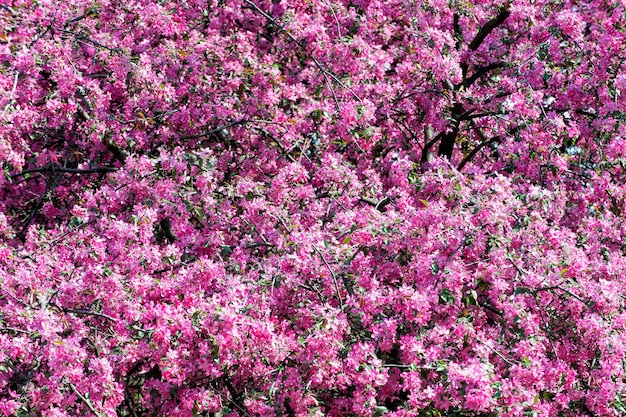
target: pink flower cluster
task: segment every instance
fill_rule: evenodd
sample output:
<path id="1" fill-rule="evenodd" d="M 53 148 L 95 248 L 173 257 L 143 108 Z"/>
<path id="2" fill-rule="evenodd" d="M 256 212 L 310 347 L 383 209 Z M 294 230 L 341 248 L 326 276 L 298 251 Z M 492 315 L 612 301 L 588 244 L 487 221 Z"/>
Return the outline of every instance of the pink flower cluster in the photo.
<path id="1" fill-rule="evenodd" d="M 192 417 L 203 416 L 398 416 L 620 416 L 626 414 L 626 149 L 624 135 L 626 119 L 626 9 L 622 3 L 595 0 L 529 1 L 247 0 L 100 1 L 16 0 L 0 4 L 0 359 L 0 416 Z"/>

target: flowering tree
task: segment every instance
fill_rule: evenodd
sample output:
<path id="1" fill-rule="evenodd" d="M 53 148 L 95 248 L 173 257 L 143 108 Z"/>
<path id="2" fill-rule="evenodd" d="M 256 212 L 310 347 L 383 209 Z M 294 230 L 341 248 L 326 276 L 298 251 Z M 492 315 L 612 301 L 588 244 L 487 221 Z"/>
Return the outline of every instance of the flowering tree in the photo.
<path id="1" fill-rule="evenodd" d="M 626 140 L 623 136 L 626 107 L 626 4 L 617 1 L 383 0 L 187 0 L 144 2 L 13 0 L 0 3 L 0 161 L 0 416 L 34 416 L 616 416 L 624 414 L 626 339 L 625 280 Z"/>

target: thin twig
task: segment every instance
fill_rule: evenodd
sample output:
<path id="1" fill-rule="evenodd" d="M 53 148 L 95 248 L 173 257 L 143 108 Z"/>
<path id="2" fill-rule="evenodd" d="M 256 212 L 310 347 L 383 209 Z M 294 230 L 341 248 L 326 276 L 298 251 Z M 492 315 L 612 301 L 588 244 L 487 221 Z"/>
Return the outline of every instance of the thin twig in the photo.
<path id="1" fill-rule="evenodd" d="M 22 242 L 25 242 L 27 232 L 37 212 L 43 207 L 45 198 L 49 197 L 53 190 L 59 185 L 62 175 L 57 173 L 50 187 L 47 187 L 46 191 L 39 197 L 35 206 L 31 211 L 28 217 L 17 235 Z"/>
<path id="2" fill-rule="evenodd" d="M 573 298 L 581 302 L 588 308 L 593 311 L 597 310 L 591 306 L 592 302 L 581 297 L 560 285 L 555 285 L 533 289 L 528 289 L 530 293 L 534 294 L 538 292 L 544 291 L 548 291 L 559 290 L 569 295 Z M 510 256 L 506 256 L 507 260 L 514 266 L 518 273 L 526 276 L 527 272 L 515 263 Z"/>
<path id="3" fill-rule="evenodd" d="M 516 365 L 515 363 L 508 359 L 503 355 L 495 349 L 483 341 L 477 338 L 476 339 L 477 341 L 482 344 L 488 348 L 494 353 L 498 356 L 508 364 L 512 366 Z"/>
<path id="4" fill-rule="evenodd" d="M 48 245 L 53 245 L 57 243 L 65 237 L 71 233 L 90 224 L 94 223 L 97 219 L 98 218 L 94 218 L 90 220 L 67 231 L 50 242 L 49 241 Z"/>
<path id="5" fill-rule="evenodd" d="M 7 331 L 25 334 L 30 335 L 32 334 L 32 332 L 20 329 L 9 327 L 0 327 L 0 332 L 4 332 Z"/>
<path id="6" fill-rule="evenodd" d="M 75 385 L 70 382 L 69 386 L 73 392 L 77 395 L 82 402 L 85 403 L 90 410 L 93 414 L 99 417 L 101 417 L 101 414 L 97 412 L 89 400 L 89 399 L 84 396 L 79 392 L 75 386 Z"/>
<path id="7" fill-rule="evenodd" d="M 14 101 L 15 93 L 17 85 L 19 75 L 19 71 L 15 73 L 12 90 L 10 96 L 10 98 L 4 109 L 2 113 L 3 116 Z"/>
<path id="8" fill-rule="evenodd" d="M 88 310 L 72 309 L 63 309 L 63 311 L 80 315 L 90 315 L 104 318 L 114 322 L 118 321 L 114 318 L 108 315 Z"/>
<path id="9" fill-rule="evenodd" d="M 275 245 L 271 243 L 267 242 L 252 242 L 254 243 L 250 243 L 243 246 L 244 249 L 254 249 L 260 247 L 274 247 Z"/>
<path id="10" fill-rule="evenodd" d="M 299 41 L 281 25 L 277 22 L 274 18 L 264 11 L 251 0 L 245 0 L 243 1 L 255 10 L 287 36 L 288 38 L 302 48 L 302 43 Z M 329 76 L 343 88 L 351 93 L 358 101 L 362 102 L 362 99 L 342 82 L 333 72 L 329 70 L 317 59 L 309 54 L 309 57 L 322 73 L 326 74 Z"/>
<path id="11" fill-rule="evenodd" d="M 329 8 L 332 14 L 337 25 L 337 29 L 339 38 L 340 38 L 344 37 L 342 36 L 340 23 L 331 4 L 326 0 L 323 0 L 323 1 Z"/>
<path id="12" fill-rule="evenodd" d="M 206 132 L 194 135 L 184 135 L 179 138 L 183 140 L 200 138 L 210 136 L 218 133 L 228 128 L 237 125 L 244 124 L 248 121 L 245 119 L 239 119 L 241 120 L 234 121 L 222 126 L 213 129 Z"/>
<path id="13" fill-rule="evenodd" d="M 472 76 L 464 79 L 461 83 L 454 86 L 455 90 L 459 91 L 462 86 L 467 89 L 477 81 L 481 77 L 486 74 L 495 69 L 501 68 L 506 65 L 502 62 L 494 62 L 496 63 L 491 63 L 487 65 L 476 68 Z"/>
<path id="14" fill-rule="evenodd" d="M 320 300 L 321 301 L 323 302 L 324 298 L 317 288 L 304 284 L 298 283 L 300 284 L 297 284 L 299 288 L 306 289 L 304 290 L 315 292 Z"/>
<path id="15" fill-rule="evenodd" d="M 338 114 L 340 112 L 341 108 L 339 101 L 332 85 L 326 73 L 322 71 L 323 76 L 327 85 L 330 90 L 334 100 L 337 110 Z"/>
<path id="16" fill-rule="evenodd" d="M 276 137 L 269 132 L 264 129 L 263 129 L 256 127 L 252 127 L 252 130 L 253 129 L 271 140 L 270 144 L 274 143 L 279 148 L 281 155 L 285 157 L 291 162 L 296 162 L 295 158 L 289 153 L 289 151 L 284 148 L 284 147 Z"/>
<path id="17" fill-rule="evenodd" d="M 0 8 L 7 10 L 11 15 L 12 17 L 16 17 L 16 13 L 13 9 L 13 8 L 9 6 L 4 4 L 0 4 Z"/>
<path id="18" fill-rule="evenodd" d="M 451 262 L 458 252 L 467 247 L 472 243 L 471 239 L 473 232 L 468 232 L 465 236 L 464 240 L 458 245 L 454 251 L 450 254 L 446 260 L 444 265 L 440 268 L 440 272 L 447 268 Z M 434 286 L 435 290 L 437 288 L 441 276 L 438 272 L 437 275 Z"/>
<path id="19" fill-rule="evenodd" d="M 80 169 L 68 168 L 49 166 L 40 167 L 24 170 L 16 174 L 11 175 L 10 178 L 13 179 L 33 173 L 42 172 L 57 172 L 73 174 L 83 174 L 104 173 L 115 172 L 119 169 L 115 167 L 100 167 L 85 169 Z"/>
<path id="20" fill-rule="evenodd" d="M 173 265 L 170 267 L 157 270 L 151 273 L 150 275 L 158 275 L 167 272 L 174 271 L 188 265 L 188 263 L 182 262 L 181 263 Z"/>
<path id="21" fill-rule="evenodd" d="M 387 363 L 380 365 L 384 368 L 412 368 L 413 366 L 414 365 L 396 364 Z"/>
<path id="22" fill-rule="evenodd" d="M 83 33 L 79 32 L 77 33 L 66 29 L 58 28 L 57 30 L 61 32 L 75 36 L 77 41 L 85 43 L 89 43 L 95 46 L 109 51 L 115 53 L 123 53 L 123 50 L 120 48 L 112 48 L 102 44 L 88 37 Z"/>
<path id="23" fill-rule="evenodd" d="M 1 290 L 5 293 L 11 298 L 15 301 L 27 308 L 31 307 L 29 304 L 24 301 L 23 301 L 18 298 L 7 289 L 2 286 L 0 286 L 0 290 Z"/>
<path id="24" fill-rule="evenodd" d="M 527 272 L 516 264 L 510 256 L 506 256 L 506 258 L 514 267 L 518 273 L 522 275 L 526 275 L 527 273 Z"/>
<path id="25" fill-rule="evenodd" d="M 581 302 L 588 308 L 593 311 L 597 310 L 591 306 L 591 302 L 580 297 L 567 289 L 560 286 L 556 286 L 555 289 L 561 290 L 575 299 Z"/>
<path id="26" fill-rule="evenodd" d="M 548 325 L 547 321 L 544 314 L 544 308 L 540 305 L 536 292 L 532 295 L 537 306 L 542 323 L 549 342 L 553 351 L 553 353 L 559 361 L 559 356 L 551 336 L 552 332 Z"/>
<path id="27" fill-rule="evenodd" d="M 338 282 L 337 278 L 335 274 L 322 253 L 315 245 L 312 245 L 314 249 L 320 256 L 323 262 L 326 266 L 332 277 L 339 300 L 340 307 L 343 311 L 343 303 L 339 288 Z"/>
<path id="28" fill-rule="evenodd" d="M 491 305 L 485 302 L 478 302 L 478 305 L 493 313 L 497 315 L 502 316 L 504 315 L 504 313 Z"/>
<path id="29" fill-rule="evenodd" d="M 89 315 L 104 318 L 113 322 L 117 322 L 117 319 L 114 318 L 106 314 L 97 312 L 90 310 L 67 308 L 61 307 L 53 303 L 50 303 L 50 305 L 58 308 L 63 312 L 67 313 L 71 313 L 79 315 Z"/>

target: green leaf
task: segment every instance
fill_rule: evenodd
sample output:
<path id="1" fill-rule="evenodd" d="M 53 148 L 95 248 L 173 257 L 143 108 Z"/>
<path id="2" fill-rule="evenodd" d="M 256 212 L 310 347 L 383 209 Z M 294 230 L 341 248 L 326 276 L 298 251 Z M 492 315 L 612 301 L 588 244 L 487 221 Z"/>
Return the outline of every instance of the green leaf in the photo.
<path id="1" fill-rule="evenodd" d="M 390 411 L 384 406 L 376 406 L 374 410 L 374 416 L 377 417 L 384 415 L 385 415 Z"/>
<path id="2" fill-rule="evenodd" d="M 455 299 L 454 295 L 450 292 L 450 290 L 443 288 L 439 295 L 439 303 L 442 304 L 453 304 L 455 303 Z"/>

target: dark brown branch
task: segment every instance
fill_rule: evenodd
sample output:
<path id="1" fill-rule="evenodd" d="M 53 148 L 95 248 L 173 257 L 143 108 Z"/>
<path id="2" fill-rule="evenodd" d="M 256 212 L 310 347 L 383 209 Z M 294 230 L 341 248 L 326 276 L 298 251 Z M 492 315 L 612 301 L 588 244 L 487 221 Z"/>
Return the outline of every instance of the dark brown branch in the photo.
<path id="1" fill-rule="evenodd" d="M 241 397 L 241 394 L 236 391 L 230 381 L 229 377 L 225 375 L 221 378 L 229 393 L 231 397 L 230 401 L 232 405 L 233 405 L 247 416 L 250 417 L 250 413 L 247 410 L 245 406 Z"/>
<path id="2" fill-rule="evenodd" d="M 478 305 L 495 314 L 501 316 L 505 315 L 504 314 L 503 312 L 497 309 L 491 305 L 487 303 L 483 302 L 479 302 Z"/>
<path id="3" fill-rule="evenodd" d="M 341 273 L 341 275 L 342 281 L 344 285 L 349 296 L 354 296 L 354 290 L 353 285 L 349 278 L 348 278 L 347 274 L 343 273 Z"/>
<path id="4" fill-rule="evenodd" d="M 421 162 L 422 164 L 428 161 L 428 154 L 431 148 L 445 135 L 445 131 L 441 132 L 431 139 L 426 142 L 423 149 L 422 148 L 422 153 Z"/>
<path id="5" fill-rule="evenodd" d="M 3 362 L 13 371 L 13 375 L 10 379 L 10 384 L 9 388 L 16 392 L 22 393 L 26 388 L 33 378 L 37 366 L 26 371 L 23 371 L 10 360 Z"/>
<path id="6" fill-rule="evenodd" d="M 32 332 L 21 329 L 9 327 L 0 327 L 0 332 L 11 332 L 24 334 L 29 335 L 33 334 L 32 333 Z"/>
<path id="7" fill-rule="evenodd" d="M 114 322 L 118 321 L 116 319 L 108 315 L 88 310 L 74 309 L 63 309 L 64 312 L 73 313 L 73 314 L 82 315 L 89 315 L 104 318 L 113 322 Z"/>
<path id="8" fill-rule="evenodd" d="M 49 305 L 53 306 L 65 313 L 72 313 L 78 315 L 88 315 L 103 318 L 113 322 L 117 322 L 116 319 L 106 314 L 97 312 L 90 310 L 67 308 L 59 306 L 53 303 L 49 303 Z"/>
<path id="9" fill-rule="evenodd" d="M 495 137 L 491 139 L 483 142 L 482 142 L 473 149 L 460 163 L 457 168 L 460 172 L 464 167 L 464 166 L 472 160 L 480 150 L 481 150 L 486 146 L 490 145 L 499 141 L 499 137 Z"/>
<path id="10" fill-rule="evenodd" d="M 271 243 L 265 242 L 252 242 L 254 243 L 247 244 L 242 247 L 245 249 L 254 249 L 260 247 L 275 247 L 275 245 Z"/>
<path id="11" fill-rule="evenodd" d="M 54 245 L 67 236 L 72 233 L 88 225 L 95 223 L 98 219 L 96 218 L 92 218 L 92 219 L 73 228 L 67 231 L 56 238 L 50 242 L 49 241 L 49 245 Z"/>
<path id="12" fill-rule="evenodd" d="M 108 77 L 110 75 L 105 72 L 101 72 L 97 73 L 85 74 L 84 77 L 94 79 L 103 79 Z"/>
<path id="13" fill-rule="evenodd" d="M 86 122 L 90 120 L 91 118 L 89 115 L 81 105 L 77 103 L 77 112 L 80 118 L 83 122 Z"/>
<path id="14" fill-rule="evenodd" d="M 492 31 L 506 20 L 510 16 L 510 12 L 508 6 L 506 6 L 501 8 L 498 15 L 490 20 L 483 26 L 475 37 L 470 44 L 469 48 L 474 51 L 478 49 L 485 39 Z"/>
<path id="15" fill-rule="evenodd" d="M 47 187 L 46 191 L 38 198 L 37 202 L 17 235 L 22 242 L 25 242 L 26 235 L 27 231 L 33 220 L 37 212 L 42 208 L 44 204 L 44 200 L 59 184 L 61 180 L 62 175 L 57 173 L 53 180 L 51 185 Z"/>
<path id="16" fill-rule="evenodd" d="M 479 137 L 481 139 L 481 143 L 478 145 L 466 156 L 464 158 L 458 166 L 457 168 L 460 172 L 467 163 L 468 163 L 486 146 L 499 141 L 499 137 L 496 137 L 489 139 L 486 136 L 478 127 L 477 128 L 472 120 L 472 124 L 475 132 Z"/>
<path id="17" fill-rule="evenodd" d="M 250 8 L 264 17 L 264 18 L 281 32 L 285 34 L 288 38 L 302 49 L 306 50 L 306 41 L 299 41 L 274 18 L 262 9 L 251 0 L 243 0 Z M 338 77 L 338 76 L 321 63 L 318 59 L 311 55 L 307 54 L 307 56 L 315 65 L 320 71 L 326 80 L 326 81 L 334 97 L 334 92 L 331 87 L 329 77 L 339 85 L 350 93 L 359 101 L 362 99 L 342 81 Z"/>
<path id="18" fill-rule="evenodd" d="M 438 155 L 446 157 L 450 159 L 452 156 L 456 139 L 459 132 L 459 128 L 461 120 L 461 117 L 467 114 L 464 110 L 461 103 L 456 102 L 453 107 L 452 112 L 451 128 L 443 135 L 439 146 Z"/>
<path id="19" fill-rule="evenodd" d="M 114 53 L 122 54 L 123 50 L 119 48 L 112 48 L 102 44 L 88 37 L 82 32 L 74 32 L 69 30 L 58 28 L 57 30 L 64 33 L 75 36 L 76 40 L 86 42 L 91 44 L 99 48 L 107 50 Z"/>
<path id="20" fill-rule="evenodd" d="M 224 130 L 230 127 L 246 123 L 248 120 L 241 119 L 213 129 L 199 134 L 193 135 L 185 135 L 180 137 L 181 140 L 194 139 L 206 137 L 218 134 Z"/>
<path id="21" fill-rule="evenodd" d="M 495 69 L 501 68 L 506 65 L 502 62 L 497 62 L 476 68 L 475 72 L 468 78 L 464 78 L 460 85 L 455 86 L 456 91 L 461 87 L 468 88 L 481 77 L 485 75 L 491 71 Z"/>
<path id="22" fill-rule="evenodd" d="M 470 120 L 474 110 L 470 109 L 470 110 L 465 111 L 457 117 L 455 117 L 455 120 L 458 122 L 469 120 Z"/>
<path id="23" fill-rule="evenodd" d="M 172 229 L 172 225 L 171 220 L 169 217 L 164 217 L 160 222 L 160 226 L 163 233 L 165 237 L 168 241 L 169 243 L 173 243 L 177 241 L 177 237 L 173 231 Z"/>
<path id="24" fill-rule="evenodd" d="M 126 158 L 128 157 L 128 154 L 114 143 L 110 141 L 106 138 L 103 142 L 108 150 L 112 153 L 116 160 L 117 160 L 123 165 L 125 165 Z"/>
<path id="25" fill-rule="evenodd" d="M 460 25 L 460 17 L 458 13 L 455 13 L 453 17 L 453 24 L 454 36 L 456 40 L 456 42 L 455 46 L 456 50 L 461 50 L 463 39 L 462 29 Z"/>
<path id="26" fill-rule="evenodd" d="M 292 156 L 290 152 L 284 148 L 284 147 L 276 137 L 266 130 L 258 127 L 253 127 L 253 129 L 271 140 L 270 144 L 274 144 L 279 150 L 282 156 L 286 158 L 291 162 L 296 162 L 296 159 Z"/>
<path id="27" fill-rule="evenodd" d="M 591 117 L 595 119 L 596 118 L 598 118 L 598 114 L 590 112 L 585 110 L 579 109 L 578 109 L 574 111 L 576 112 L 574 113 L 579 114 L 585 116 Z M 566 111 L 568 110 L 563 110 Z"/>
<path id="28" fill-rule="evenodd" d="M 459 164 L 457 168 L 460 172 L 464 167 L 464 166 L 472 160 L 484 147 L 501 141 L 501 136 L 496 136 L 490 139 L 476 126 L 473 120 L 471 122 L 475 132 L 479 137 L 481 139 L 481 143 L 476 146 Z M 521 127 L 517 126 L 508 131 L 506 135 L 511 135 L 518 131 Z"/>
<path id="29" fill-rule="evenodd" d="M 177 270 L 183 267 L 188 265 L 190 263 L 185 262 L 181 262 L 181 263 L 173 265 L 173 266 L 157 270 L 151 273 L 151 275 L 158 275 L 163 273 Z"/>
<path id="30" fill-rule="evenodd" d="M 569 290 L 565 288 L 560 285 L 555 285 L 557 286 L 552 286 L 539 288 L 531 292 L 535 293 L 543 291 L 550 291 L 559 290 L 569 295 L 580 302 L 586 307 L 592 311 L 597 311 L 594 303 L 579 296 Z"/>
<path id="31" fill-rule="evenodd" d="M 464 117 L 462 120 L 466 121 L 484 117 L 507 114 L 506 112 L 482 112 L 478 113 L 472 113 Z"/>
<path id="32" fill-rule="evenodd" d="M 105 173 L 114 172 L 118 170 L 118 168 L 112 167 L 101 167 L 86 169 L 80 169 L 68 168 L 49 166 L 35 168 L 24 170 L 16 174 L 11 175 L 11 180 L 28 174 L 40 172 L 56 172 L 74 174 L 82 174 Z"/>

